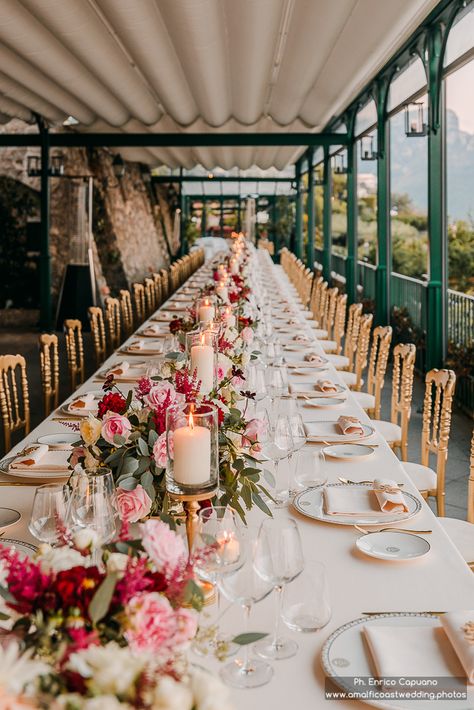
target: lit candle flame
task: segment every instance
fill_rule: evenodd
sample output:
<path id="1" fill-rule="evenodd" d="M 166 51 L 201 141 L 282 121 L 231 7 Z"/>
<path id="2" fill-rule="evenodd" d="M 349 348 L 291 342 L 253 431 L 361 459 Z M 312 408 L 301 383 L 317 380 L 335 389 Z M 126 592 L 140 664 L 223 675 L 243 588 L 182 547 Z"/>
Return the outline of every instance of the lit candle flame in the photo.
<path id="1" fill-rule="evenodd" d="M 188 422 L 189 424 L 189 426 L 192 430 L 194 427 L 194 423 L 192 411 L 190 411 Z"/>

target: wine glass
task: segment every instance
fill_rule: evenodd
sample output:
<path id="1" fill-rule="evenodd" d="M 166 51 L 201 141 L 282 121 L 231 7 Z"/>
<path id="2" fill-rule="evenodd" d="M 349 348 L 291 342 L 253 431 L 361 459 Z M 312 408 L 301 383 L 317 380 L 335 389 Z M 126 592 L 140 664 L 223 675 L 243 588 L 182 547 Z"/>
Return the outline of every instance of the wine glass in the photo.
<path id="1" fill-rule="evenodd" d="M 327 481 L 327 477 L 324 466 L 325 459 L 322 451 L 315 450 L 314 448 L 303 448 L 297 453 L 296 458 L 297 458 L 294 477 L 295 482 L 299 488 L 317 488 L 325 485 Z"/>
<path id="2" fill-rule="evenodd" d="M 253 605 L 267 597 L 273 589 L 272 583 L 264 580 L 256 571 L 253 564 L 253 549 L 255 545 L 256 530 L 248 528 L 245 535 L 245 544 L 247 551 L 243 565 L 237 570 L 232 573 L 221 578 L 219 582 L 219 588 L 227 599 L 242 606 L 245 620 L 244 627 L 244 634 L 248 633 L 250 612 Z M 225 665 L 220 671 L 220 675 L 226 684 L 239 688 L 251 688 L 260 686 L 269 682 L 273 675 L 273 668 L 265 661 L 249 658 L 249 644 L 245 644 L 243 658 L 239 658 L 232 662 Z"/>
<path id="3" fill-rule="evenodd" d="M 71 476 L 69 483 L 71 489 L 70 496 L 70 519 L 72 524 L 79 528 L 89 528 L 95 532 L 101 546 L 112 541 L 117 531 L 118 511 L 115 486 L 112 473 L 109 468 L 91 470 L 87 469 Z"/>
<path id="4" fill-rule="evenodd" d="M 249 365 L 246 370 L 246 388 L 250 391 L 255 393 L 255 399 L 259 401 L 267 396 L 267 391 L 265 377 L 265 368 L 261 365 Z"/>
<path id="5" fill-rule="evenodd" d="M 208 640 L 208 644 L 218 650 L 225 648 L 227 655 L 231 652 L 236 652 L 237 648 L 231 649 L 230 639 L 226 636 L 217 632 L 217 625 L 220 620 L 221 613 L 220 606 L 221 599 L 217 583 L 220 578 L 238 569 L 244 563 L 244 548 L 242 544 L 242 527 L 234 510 L 224 506 L 213 506 L 199 511 L 193 551 L 195 570 L 201 579 L 215 586 L 217 612 L 216 633 L 210 635 L 207 633 L 203 635 Z M 206 653 L 207 649 L 199 637 L 192 648 L 198 653 Z"/>
<path id="6" fill-rule="evenodd" d="M 295 521 L 289 518 L 279 517 L 272 519 L 265 520 L 260 527 L 254 554 L 254 565 L 257 572 L 266 582 L 270 582 L 274 587 L 277 593 L 277 614 L 273 638 L 269 643 L 266 639 L 254 645 L 254 649 L 261 657 L 277 660 L 285 659 L 294 656 L 299 646 L 295 642 L 280 635 L 280 628 L 282 593 L 285 585 L 294 580 L 302 571 L 304 567 L 304 561 L 300 535 Z"/>
<path id="7" fill-rule="evenodd" d="M 69 492 L 68 488 L 62 484 L 52 483 L 39 486 L 35 492 L 28 528 L 30 532 L 34 537 L 42 542 L 47 543 L 53 546 L 64 542 L 64 533 L 67 529 L 68 518 Z"/>
<path id="8" fill-rule="evenodd" d="M 319 562 L 310 561 L 306 563 L 304 570 L 292 584 L 285 586 L 282 603 L 282 618 L 285 624 L 292 630 L 306 633 L 316 631 L 324 627 L 329 621 L 331 617 L 331 611 L 326 574 L 324 565 Z"/>

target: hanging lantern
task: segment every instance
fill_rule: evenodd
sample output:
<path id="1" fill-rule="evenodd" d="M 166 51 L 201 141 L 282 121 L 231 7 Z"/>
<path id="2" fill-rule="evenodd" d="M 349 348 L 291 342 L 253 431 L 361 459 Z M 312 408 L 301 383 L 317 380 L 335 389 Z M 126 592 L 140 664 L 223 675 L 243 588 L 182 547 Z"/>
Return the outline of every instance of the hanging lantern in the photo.
<path id="1" fill-rule="evenodd" d="M 28 155 L 27 158 L 27 175 L 30 177 L 37 177 L 41 175 L 41 157 L 38 155 Z"/>
<path id="2" fill-rule="evenodd" d="M 62 152 L 52 156 L 51 159 L 50 169 L 49 173 L 52 177 L 56 177 L 64 175 L 64 161 Z"/>
<path id="3" fill-rule="evenodd" d="M 334 173 L 344 175 L 342 174 L 347 174 L 348 170 L 346 160 L 345 153 L 339 153 L 334 156 Z"/>
<path id="4" fill-rule="evenodd" d="M 371 135 L 362 136 L 360 143 L 360 156 L 362 161 L 372 161 L 376 160 L 378 156 L 377 152 L 374 148 L 374 137 L 371 133 Z"/>
<path id="5" fill-rule="evenodd" d="M 419 137 L 427 135 L 427 124 L 425 120 L 424 109 L 424 104 L 421 102 L 413 102 L 415 103 L 405 104 L 405 132 L 407 137 Z"/>
<path id="6" fill-rule="evenodd" d="M 324 177 L 324 170 L 320 168 L 319 168 L 314 171 L 314 185 L 317 186 L 324 186 L 325 182 Z"/>

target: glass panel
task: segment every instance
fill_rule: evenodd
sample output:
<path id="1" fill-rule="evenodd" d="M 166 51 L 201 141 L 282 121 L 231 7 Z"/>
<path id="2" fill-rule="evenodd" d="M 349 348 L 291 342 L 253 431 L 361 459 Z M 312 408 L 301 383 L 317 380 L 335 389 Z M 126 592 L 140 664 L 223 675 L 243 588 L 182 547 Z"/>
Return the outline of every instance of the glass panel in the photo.
<path id="1" fill-rule="evenodd" d="M 449 75 L 446 79 L 447 129 L 447 202 L 448 224 L 449 285 L 452 289 L 474 295 L 474 108 L 474 60 Z"/>
<path id="2" fill-rule="evenodd" d="M 358 212 L 358 260 L 373 264 L 376 264 L 377 243 L 377 160 L 371 161 L 362 160 L 360 149 L 361 142 L 359 139 L 357 149 L 357 190 Z"/>
<path id="3" fill-rule="evenodd" d="M 407 67 L 394 77 L 391 83 L 388 101 L 388 112 L 392 111 L 405 102 L 411 96 L 427 85 L 426 76 L 422 61 L 417 56 Z"/>
<path id="4" fill-rule="evenodd" d="M 324 149 L 320 146 L 315 149 L 313 156 L 313 165 L 317 165 L 319 163 L 324 160 Z"/>
<path id="5" fill-rule="evenodd" d="M 357 136 L 364 132 L 372 126 L 376 125 L 377 119 L 377 115 L 375 103 L 372 99 L 357 113 L 356 119 L 355 132 Z"/>
<path id="6" fill-rule="evenodd" d="M 427 257 L 428 251 L 427 228 L 427 172 L 428 158 L 426 137 L 407 137 L 405 131 L 405 117 L 402 109 L 390 119 L 391 149 L 391 220 L 393 271 L 410 277 L 421 278 L 427 275 L 428 266 Z"/>
<path id="7" fill-rule="evenodd" d="M 471 49 L 474 45 L 474 4 L 471 4 L 458 14 L 456 19 L 449 33 L 444 60 L 444 66 L 447 66 Z"/>
<path id="8" fill-rule="evenodd" d="M 347 174 L 339 174 L 335 172 L 335 166 L 341 163 L 333 158 L 331 162 L 332 166 L 332 250 L 334 254 L 347 256 Z M 347 165 L 347 151 L 344 149 L 344 164 Z"/>

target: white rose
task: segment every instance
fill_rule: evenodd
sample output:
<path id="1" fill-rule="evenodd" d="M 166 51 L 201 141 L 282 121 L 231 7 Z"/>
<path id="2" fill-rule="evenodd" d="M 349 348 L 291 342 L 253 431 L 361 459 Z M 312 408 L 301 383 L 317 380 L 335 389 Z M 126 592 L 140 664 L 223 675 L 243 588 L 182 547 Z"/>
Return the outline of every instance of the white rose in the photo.
<path id="1" fill-rule="evenodd" d="M 146 662 L 144 658 L 134 657 L 128 647 L 122 648 L 115 642 L 111 642 L 104 647 L 92 646 L 71 655 L 67 667 L 88 679 L 88 684 L 96 694 L 103 694 L 123 695 L 128 692 L 138 676 L 142 671 Z"/>
<path id="2" fill-rule="evenodd" d="M 73 536 L 73 543 L 76 549 L 82 551 L 91 549 L 98 546 L 99 542 L 99 537 L 96 531 L 89 528 L 85 528 L 77 531 Z"/>
<path id="3" fill-rule="evenodd" d="M 57 548 L 53 548 L 48 544 L 41 544 L 38 550 L 37 556 L 41 566 L 42 571 L 46 573 L 51 572 L 55 572 L 66 571 L 77 566 L 87 566 L 85 559 L 79 551 L 71 547 L 67 546 Z"/>
<path id="4" fill-rule="evenodd" d="M 152 704 L 153 710 L 191 710 L 194 704 L 193 699 L 193 695 L 189 687 L 183 683 L 178 682 L 169 676 L 163 676 L 160 680 L 153 693 L 153 702 Z"/>
<path id="5" fill-rule="evenodd" d="M 227 687 L 215 676 L 208 672 L 196 668 L 192 670 L 190 682 L 197 710 L 233 710 L 229 700 L 229 693 Z"/>
<path id="6" fill-rule="evenodd" d="M 121 703 L 114 695 L 100 695 L 102 696 L 83 700 L 82 710 L 122 710 L 132 707 L 127 703 Z"/>
<path id="7" fill-rule="evenodd" d="M 124 573 L 127 567 L 129 559 L 128 555 L 121 553 L 111 553 L 107 559 L 106 566 L 108 572 L 113 573 L 118 573 L 119 578 L 123 577 L 123 573 Z"/>
<path id="8" fill-rule="evenodd" d="M 170 377 L 171 375 L 171 367 L 169 363 L 165 362 L 164 362 L 161 368 L 161 376 L 166 379 Z"/>

